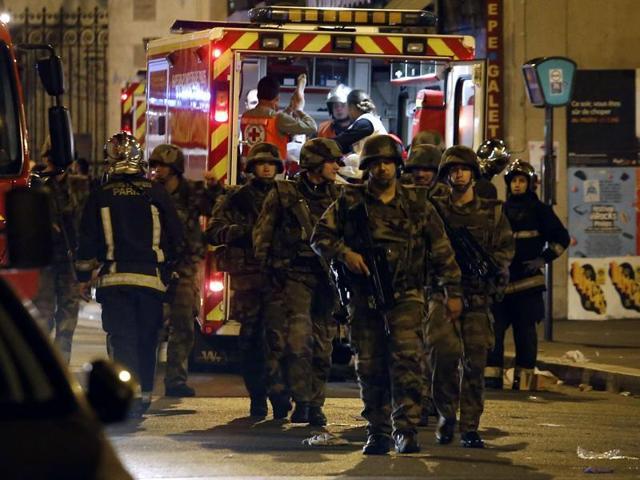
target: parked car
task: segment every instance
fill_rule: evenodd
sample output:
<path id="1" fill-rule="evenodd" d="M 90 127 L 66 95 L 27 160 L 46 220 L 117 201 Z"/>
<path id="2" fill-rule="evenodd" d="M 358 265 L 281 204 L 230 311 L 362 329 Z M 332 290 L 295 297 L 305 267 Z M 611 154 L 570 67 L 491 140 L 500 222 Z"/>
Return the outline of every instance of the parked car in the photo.
<path id="1" fill-rule="evenodd" d="M 108 361 L 100 360 L 91 364 L 85 393 L 7 282 L 0 276 L 0 476 L 3 480 L 24 479 L 34 480 L 41 479 L 132 479 L 119 460 L 103 430 L 103 424 L 125 420 L 133 397 L 135 382 L 128 371 Z M 13 221 L 7 213 L 7 229 L 9 258 L 13 268 L 32 263 L 34 258 L 24 259 L 18 249 L 11 250 L 17 241 L 24 248 L 25 242 L 35 248 L 47 238 L 33 239 L 33 229 L 23 228 L 28 222 Z M 7 198 L 7 212 L 11 212 L 17 201 L 28 203 L 34 192 L 18 192 L 13 199 Z"/>

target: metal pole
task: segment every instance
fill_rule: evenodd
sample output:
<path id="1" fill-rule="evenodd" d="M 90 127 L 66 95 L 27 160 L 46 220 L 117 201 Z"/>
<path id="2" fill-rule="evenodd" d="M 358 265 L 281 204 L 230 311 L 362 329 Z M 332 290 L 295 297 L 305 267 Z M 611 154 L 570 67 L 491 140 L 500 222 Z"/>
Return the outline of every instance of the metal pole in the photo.
<path id="1" fill-rule="evenodd" d="M 545 108 L 545 152 L 543 168 L 543 195 L 544 203 L 550 206 L 554 205 L 556 200 L 555 189 L 556 178 L 555 157 L 553 149 L 553 107 L 547 105 Z M 545 285 L 546 287 L 545 296 L 544 340 L 548 341 L 553 341 L 553 271 L 552 262 L 546 264 L 545 269 Z"/>

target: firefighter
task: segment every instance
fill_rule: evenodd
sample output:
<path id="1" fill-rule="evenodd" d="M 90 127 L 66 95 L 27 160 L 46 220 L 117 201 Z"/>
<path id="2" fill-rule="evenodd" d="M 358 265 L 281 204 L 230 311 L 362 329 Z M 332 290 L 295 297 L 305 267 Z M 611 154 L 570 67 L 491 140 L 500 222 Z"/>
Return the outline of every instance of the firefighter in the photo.
<path id="1" fill-rule="evenodd" d="M 447 293 L 447 304 L 454 319 L 462 309 L 459 268 L 440 219 L 421 191 L 403 186 L 396 180 L 398 169 L 402 164 L 401 146 L 389 135 L 379 135 L 366 140 L 362 151 L 360 168 L 369 172 L 365 186 L 345 186 L 341 197 L 329 207 L 316 226 L 311 242 L 314 250 L 326 259 L 344 263 L 350 272 L 348 278 L 352 294 L 350 300 L 351 344 L 356 354 L 356 369 L 364 407 L 362 413 L 367 422 L 367 441 L 363 449 L 364 455 L 379 455 L 389 453 L 392 435 L 398 453 L 413 453 L 419 451 L 416 429 L 420 413 L 421 375 L 419 356 L 423 348 L 419 332 L 424 306 L 425 264 L 430 253 L 435 276 Z M 392 286 L 395 304 L 384 312 L 371 308 L 368 276 L 373 265 L 366 263 L 363 256 L 369 247 L 385 252 L 390 272 L 384 272 Z M 368 217 L 355 219 L 353 212 L 358 205 L 366 205 Z M 368 247 L 363 240 L 363 228 L 369 228 L 373 245 Z"/>
<path id="2" fill-rule="evenodd" d="M 51 144 L 48 138 L 41 148 L 41 154 L 44 164 L 37 174 L 32 177 L 31 182 L 32 186 L 40 186 L 49 192 L 53 222 L 53 256 L 52 263 L 41 270 L 37 293 L 33 300 L 38 312 L 36 319 L 48 336 L 55 330 L 54 342 L 68 365 L 70 361 L 73 337 L 78 319 L 79 305 L 74 268 L 77 243 L 77 218 L 81 209 L 79 201 L 73 194 L 68 171 L 60 171 L 53 162 Z"/>
<path id="3" fill-rule="evenodd" d="M 476 181 L 475 186 L 476 193 L 481 197 L 485 198 L 494 199 L 498 199 L 497 189 L 491 182 L 492 178 L 502 172 L 509 162 L 510 156 L 505 143 L 499 139 L 492 139 L 484 141 L 477 151 L 481 175 Z"/>
<path id="4" fill-rule="evenodd" d="M 326 102 L 328 111 L 332 118 L 321 123 L 318 129 L 318 137 L 327 138 L 334 138 L 345 131 L 351 123 L 347 105 L 347 97 L 351 90 L 347 85 L 339 84 L 328 93 Z"/>
<path id="5" fill-rule="evenodd" d="M 504 208 L 512 229 L 516 247 L 515 256 L 510 266 L 510 283 L 502 302 L 493 306 L 495 321 L 495 346 L 489 354 L 485 374 L 485 385 L 490 388 L 502 388 L 503 376 L 504 337 L 507 329 L 512 326 L 516 352 L 514 378 L 512 388 L 528 390 L 532 388 L 533 375 L 537 354 L 537 340 L 536 325 L 544 316 L 544 304 L 542 294 L 545 288 L 544 276 L 541 270 L 544 266 L 559 257 L 569 245 L 570 239 L 569 233 L 551 207 L 546 205 L 540 201 L 534 191 L 535 179 L 535 169 L 527 162 L 516 158 L 508 167 L 504 176 L 507 189 L 507 198 Z"/>
<path id="6" fill-rule="evenodd" d="M 217 269 L 230 274 L 230 288 L 233 293 L 230 316 L 240 322 L 239 348 L 241 355 L 241 365 L 244 382 L 250 397 L 250 417 L 265 418 L 267 414 L 267 404 L 264 319 L 265 307 L 271 294 L 270 282 L 253 253 L 252 231 L 267 195 L 273 188 L 276 174 L 284 172 L 283 163 L 276 145 L 265 143 L 258 143 L 249 151 L 247 172 L 254 176 L 248 183 L 224 196 L 222 200 L 216 204 L 206 231 L 207 241 L 218 248 L 215 254 Z M 288 413 L 288 400 L 279 404 L 277 400 L 272 404 L 275 418 L 284 418 Z"/>
<path id="7" fill-rule="evenodd" d="M 457 399 L 460 398 L 460 429 L 462 446 L 470 448 L 483 448 L 485 444 L 478 433 L 479 422 L 484 406 L 484 380 L 483 375 L 488 349 L 492 348 L 494 340 L 491 324 L 490 306 L 494 298 L 499 298 L 501 291 L 491 291 L 491 285 L 503 285 L 508 274 L 508 267 L 514 253 L 514 243 L 508 221 L 502 210 L 501 201 L 481 198 L 475 193 L 474 182 L 480 175 L 477 157 L 473 150 L 464 146 L 453 146 L 444 151 L 438 172 L 438 178 L 448 183 L 450 190 L 449 195 L 433 198 L 444 220 L 454 229 L 466 228 L 486 254 L 490 255 L 500 268 L 499 279 L 481 278 L 462 265 L 462 283 L 466 307 L 458 323 L 439 316 L 428 320 L 427 342 L 432 350 L 430 357 L 434 368 L 432 388 L 434 401 L 440 415 L 435 437 L 440 444 L 447 444 L 452 441 L 456 422 Z M 461 382 L 457 382 L 458 365 L 461 358 L 463 366 Z"/>
<path id="8" fill-rule="evenodd" d="M 165 188 L 146 179 L 141 147 L 133 136 L 124 131 L 112 136 L 104 146 L 108 182 L 91 192 L 85 206 L 81 222 L 76 269 L 82 295 L 87 298 L 93 271 L 97 269 L 96 299 L 102 306 L 102 325 L 107 335 L 108 351 L 112 357 L 127 366 L 139 381 L 142 388 L 129 415 L 135 418 L 141 417 L 150 404 L 154 381 L 158 335 L 163 319 L 163 300 L 172 271 L 171 264 L 176 258 L 177 250 L 182 241 L 182 229 L 175 207 Z"/>
<path id="9" fill-rule="evenodd" d="M 309 243 L 312 230 L 322 214 L 337 197 L 337 190 L 334 184 L 341 161 L 342 154 L 336 143 L 329 139 L 318 138 L 307 141 L 302 147 L 300 157 L 301 174 L 293 181 L 279 181 L 267 197 L 253 232 L 255 255 L 269 270 L 275 284 L 271 304 L 276 306 L 275 313 L 269 309 L 266 316 L 267 360 L 269 390 L 272 397 L 293 397 L 295 407 L 290 420 L 295 423 L 308 423 L 318 426 L 325 425 L 327 421 L 322 409 L 325 399 L 325 387 L 331 368 L 332 342 L 338 329 L 333 316 L 336 298 L 330 283 L 328 266 L 315 255 Z M 284 305 L 286 315 L 280 315 Z"/>
<path id="10" fill-rule="evenodd" d="M 184 237 L 175 266 L 176 277 L 172 281 L 167 294 L 168 326 L 167 364 L 164 382 L 166 396 L 175 397 L 191 397 L 195 395 L 194 389 L 187 384 L 188 370 L 188 358 L 194 343 L 194 319 L 199 310 L 200 292 L 200 266 L 205 254 L 205 244 L 200 225 L 200 216 L 209 216 L 215 199 L 208 196 L 203 183 L 189 180 L 183 177 L 185 160 L 182 150 L 173 144 L 162 144 L 155 147 L 149 158 L 152 182 L 162 184 L 170 196 L 176 209 L 184 231 Z"/>
<path id="11" fill-rule="evenodd" d="M 350 92 L 347 97 L 347 104 L 350 118 L 353 123 L 349 126 L 347 130 L 335 137 L 336 142 L 338 143 L 343 153 L 347 154 L 352 152 L 359 157 L 360 153 L 367 138 L 374 135 L 386 134 L 387 132 L 379 117 L 376 114 L 376 107 L 369 95 L 362 90 L 355 89 Z"/>
<path id="12" fill-rule="evenodd" d="M 290 136 L 300 134 L 310 135 L 316 132 L 317 126 L 312 117 L 302 111 L 304 104 L 304 97 L 301 99 L 294 96 L 290 105 L 285 111 L 277 112 L 280 96 L 280 84 L 275 78 L 266 76 L 259 81 L 257 87 L 258 103 L 256 107 L 245 112 L 241 119 L 241 131 L 243 140 L 247 146 L 246 151 L 247 155 L 251 147 L 257 143 L 264 142 L 276 145 L 279 150 L 279 157 L 285 159 L 287 155 L 287 145 Z"/>

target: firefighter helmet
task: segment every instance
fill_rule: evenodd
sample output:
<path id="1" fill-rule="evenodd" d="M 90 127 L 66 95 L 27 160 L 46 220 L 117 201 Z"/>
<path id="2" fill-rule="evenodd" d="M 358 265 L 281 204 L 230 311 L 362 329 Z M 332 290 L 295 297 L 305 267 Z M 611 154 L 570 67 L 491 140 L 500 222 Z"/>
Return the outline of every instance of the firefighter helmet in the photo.
<path id="1" fill-rule="evenodd" d="M 508 166 L 505 171 L 504 176 L 505 182 L 509 191 L 510 183 L 514 176 L 521 175 L 527 178 L 529 190 L 533 190 L 535 188 L 536 178 L 536 173 L 534 167 L 528 162 L 518 158 L 515 158 Z"/>
<path id="2" fill-rule="evenodd" d="M 134 175 L 144 173 L 146 168 L 146 162 L 144 162 L 141 146 L 133 136 L 124 131 L 115 134 L 108 139 L 103 148 L 105 161 L 108 165 L 106 171 L 110 174 Z"/>
<path id="3" fill-rule="evenodd" d="M 252 174 L 256 162 L 266 162 L 276 164 L 277 173 L 282 173 L 284 170 L 284 166 L 283 161 L 280 157 L 279 151 L 277 146 L 266 142 L 261 142 L 254 145 L 249 152 L 245 171 Z"/>
<path id="4" fill-rule="evenodd" d="M 472 171 L 475 179 L 480 178 L 480 169 L 476 153 L 471 148 L 461 145 L 456 145 L 446 149 L 442 155 L 441 162 L 438 169 L 438 179 L 441 181 L 446 181 L 450 168 L 454 165 L 463 165 L 469 167 Z"/>
<path id="5" fill-rule="evenodd" d="M 348 95 L 351 91 L 351 88 L 343 84 L 339 84 L 330 90 L 327 96 L 326 102 L 329 114 L 333 117 L 333 103 L 341 103 L 346 104 Z"/>
<path id="6" fill-rule="evenodd" d="M 503 171 L 505 167 L 509 164 L 510 158 L 510 154 L 504 141 L 499 139 L 492 139 L 484 141 L 477 151 L 478 160 L 480 165 L 480 170 L 483 176 L 489 179 Z"/>
<path id="7" fill-rule="evenodd" d="M 434 145 L 422 144 L 412 147 L 407 161 L 405 167 L 405 171 L 409 172 L 415 169 L 425 169 L 437 171 L 442 157 L 442 150 Z"/>
<path id="8" fill-rule="evenodd" d="M 159 164 L 171 167 L 177 174 L 184 174 L 184 164 L 185 162 L 184 155 L 181 149 L 175 145 L 171 144 L 162 144 L 155 147 L 150 156 L 149 161 L 150 168 Z"/>
<path id="9" fill-rule="evenodd" d="M 306 142 L 302 147 L 300 151 L 300 168 L 304 170 L 312 170 L 322 165 L 326 162 L 336 162 L 343 166 L 342 157 L 342 152 L 339 146 L 333 139 L 323 138 L 314 138 Z"/>
<path id="10" fill-rule="evenodd" d="M 360 170 L 365 170 L 369 168 L 369 164 L 374 160 L 383 159 L 393 160 L 399 167 L 403 165 L 402 154 L 402 147 L 399 142 L 387 134 L 370 136 L 365 142 L 361 151 L 359 167 Z"/>

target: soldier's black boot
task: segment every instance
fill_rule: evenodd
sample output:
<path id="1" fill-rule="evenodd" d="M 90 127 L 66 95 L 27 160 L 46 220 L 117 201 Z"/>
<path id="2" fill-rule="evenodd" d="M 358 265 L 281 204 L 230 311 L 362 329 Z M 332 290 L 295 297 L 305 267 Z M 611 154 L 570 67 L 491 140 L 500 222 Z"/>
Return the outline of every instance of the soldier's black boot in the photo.
<path id="1" fill-rule="evenodd" d="M 456 420 L 455 418 L 449 419 L 441 416 L 439 419 L 435 434 L 436 439 L 438 443 L 443 445 L 451 443 L 454 435 Z"/>
<path id="2" fill-rule="evenodd" d="M 290 401 L 288 395 L 282 394 L 275 394 L 269 396 L 273 411 L 273 418 L 277 420 L 283 419 L 287 417 L 290 410 L 291 410 L 292 406 Z"/>
<path id="3" fill-rule="evenodd" d="M 460 442 L 463 447 L 468 448 L 484 448 L 484 442 L 479 435 L 477 431 L 470 431 L 468 432 L 462 433 Z"/>
<path id="4" fill-rule="evenodd" d="M 186 384 L 187 383 L 184 383 L 169 387 L 165 387 L 165 396 L 170 397 L 193 397 L 197 394 L 194 389 Z"/>
<path id="5" fill-rule="evenodd" d="M 394 435 L 395 445 L 396 452 L 401 454 L 416 453 L 420 451 L 420 447 L 418 442 L 417 437 L 414 433 L 406 432 L 401 432 Z"/>
<path id="6" fill-rule="evenodd" d="M 296 402 L 294 410 L 289 420 L 293 423 L 309 423 L 309 404 L 306 402 Z"/>
<path id="7" fill-rule="evenodd" d="M 367 441 L 363 448 L 363 455 L 382 455 L 387 454 L 390 450 L 391 440 L 389 436 L 381 434 L 374 434 L 368 436 Z"/>
<path id="8" fill-rule="evenodd" d="M 325 415 L 320 406 L 309 406 L 308 412 L 308 416 L 309 424 L 313 426 L 325 426 L 327 423 L 327 419 Z"/>
<path id="9" fill-rule="evenodd" d="M 489 389 L 493 389 L 500 390 L 503 388 L 503 381 L 502 377 L 498 378 L 499 377 L 485 377 L 485 388 Z"/>
<path id="10" fill-rule="evenodd" d="M 267 401 L 266 396 L 257 395 L 251 397 L 250 411 L 250 417 L 261 418 L 265 418 L 268 412 L 267 405 Z"/>

